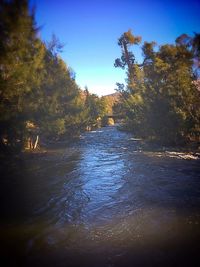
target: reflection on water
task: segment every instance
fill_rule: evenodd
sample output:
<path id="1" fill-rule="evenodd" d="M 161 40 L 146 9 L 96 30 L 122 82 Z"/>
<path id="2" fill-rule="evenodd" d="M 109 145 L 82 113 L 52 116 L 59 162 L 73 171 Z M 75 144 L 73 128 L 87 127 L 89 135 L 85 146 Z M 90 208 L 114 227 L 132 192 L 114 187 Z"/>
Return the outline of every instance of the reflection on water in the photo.
<path id="1" fill-rule="evenodd" d="M 98 130 L 83 134 L 78 142 L 42 158 L 27 162 L 23 172 L 16 179 L 18 195 L 23 198 L 18 206 L 16 197 L 10 204 L 11 208 L 15 202 L 17 211 L 21 210 L 21 215 L 15 215 L 2 229 L 5 246 L 9 247 L 8 254 L 15 253 L 16 257 L 9 259 L 11 263 L 28 266 L 78 266 L 178 266 L 188 266 L 198 254 L 196 245 L 199 241 L 200 205 L 200 188 L 199 161 L 192 158 L 188 160 L 180 157 L 169 157 L 170 153 L 142 152 L 138 140 L 133 138 L 127 133 L 120 132 L 114 127 L 108 127 Z"/>

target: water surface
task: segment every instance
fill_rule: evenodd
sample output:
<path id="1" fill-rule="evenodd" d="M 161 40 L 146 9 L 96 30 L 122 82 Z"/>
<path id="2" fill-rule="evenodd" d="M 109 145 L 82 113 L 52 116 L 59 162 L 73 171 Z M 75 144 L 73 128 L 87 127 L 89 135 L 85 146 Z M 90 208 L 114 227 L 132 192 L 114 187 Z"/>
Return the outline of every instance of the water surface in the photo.
<path id="1" fill-rule="evenodd" d="M 49 154 L 23 162 L 10 173 L 11 179 L 2 179 L 3 187 L 9 189 L 9 193 L 3 195 L 3 215 L 1 236 L 3 241 L 1 243 L 7 262 L 13 266 L 103 266 L 192 266 L 193 262 L 198 259 L 198 245 L 200 234 L 200 185 L 199 160 L 194 156 L 171 152 L 155 152 L 141 150 L 140 143 L 129 134 L 118 131 L 115 126 L 104 128 L 83 134 L 78 142 L 58 149 L 53 149 Z"/>

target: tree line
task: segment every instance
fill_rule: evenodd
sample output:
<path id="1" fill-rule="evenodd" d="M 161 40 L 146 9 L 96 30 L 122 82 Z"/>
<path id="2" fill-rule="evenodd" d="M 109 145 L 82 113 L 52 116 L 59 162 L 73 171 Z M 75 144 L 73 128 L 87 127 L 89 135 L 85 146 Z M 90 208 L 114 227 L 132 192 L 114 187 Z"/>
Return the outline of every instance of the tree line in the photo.
<path id="1" fill-rule="evenodd" d="M 121 103 L 118 108 L 125 118 L 125 124 L 124 128 L 133 132 L 137 136 L 146 140 L 159 142 L 165 144 L 183 144 L 190 141 L 199 141 L 200 137 L 200 90 L 199 86 L 200 64 L 200 34 L 194 34 L 194 36 L 190 36 L 183 34 L 176 39 L 175 44 L 167 44 L 158 46 L 155 42 L 142 42 L 142 38 L 132 34 L 131 30 L 122 34 L 118 41 L 122 53 L 121 57 L 116 59 L 114 65 L 115 66 L 126 70 L 126 84 L 117 84 L 118 90 L 121 94 Z M 144 61 L 140 64 L 136 61 L 135 56 L 131 49 L 132 45 L 139 45 L 143 43 L 141 47 Z"/>
<path id="2" fill-rule="evenodd" d="M 28 0 L 4 0 L 0 2 L 0 151 L 20 151 L 26 147 L 33 149 L 37 146 L 38 140 L 54 140 L 67 139 L 78 135 L 88 127 L 95 126 L 100 118 L 106 113 L 106 105 L 104 100 L 94 95 L 89 93 L 88 88 L 84 91 L 80 90 L 75 80 L 75 75 L 71 68 L 64 62 L 60 55 L 63 46 L 53 34 L 51 41 L 44 43 L 38 35 L 39 30 L 35 22 L 34 11 L 30 11 Z"/>

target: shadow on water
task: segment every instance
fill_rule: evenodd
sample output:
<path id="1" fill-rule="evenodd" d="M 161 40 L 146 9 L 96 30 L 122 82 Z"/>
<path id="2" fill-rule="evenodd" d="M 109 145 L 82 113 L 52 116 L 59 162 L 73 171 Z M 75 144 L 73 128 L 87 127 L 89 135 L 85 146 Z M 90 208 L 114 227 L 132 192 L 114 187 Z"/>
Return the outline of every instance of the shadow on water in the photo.
<path id="1" fill-rule="evenodd" d="M 99 130 L 83 134 L 78 142 L 62 149 L 55 150 L 43 157 L 18 162 L 15 167 L 8 170 L 1 183 L 2 198 L 1 243 L 4 259 L 12 266 L 88 266 L 110 267 L 115 266 L 194 266 L 198 259 L 198 244 L 200 240 L 200 187 L 199 160 L 182 154 L 163 152 L 144 152 L 140 150 L 139 143 L 128 134 L 117 130 L 116 127 L 107 127 Z"/>

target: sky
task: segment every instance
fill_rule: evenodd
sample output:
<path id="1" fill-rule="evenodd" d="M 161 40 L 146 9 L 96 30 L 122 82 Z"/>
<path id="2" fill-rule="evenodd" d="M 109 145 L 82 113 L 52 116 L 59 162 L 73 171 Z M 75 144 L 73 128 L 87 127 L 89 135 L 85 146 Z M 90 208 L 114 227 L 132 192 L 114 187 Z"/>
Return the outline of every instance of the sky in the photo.
<path id="1" fill-rule="evenodd" d="M 127 30 L 132 29 L 133 34 L 141 36 L 143 41 L 156 41 L 158 45 L 169 43 L 174 43 L 175 39 L 183 33 L 191 35 L 195 32 L 200 32 L 200 18 L 199 14 L 200 6 L 200 1 L 196 0 L 185 1 L 176 0 L 100 0 L 31 0 L 30 5 L 36 7 L 36 14 L 35 14 L 37 25 L 41 27 L 40 31 L 40 35 L 43 41 L 49 41 L 54 33 L 64 46 L 61 56 L 67 64 L 75 71 L 77 84 L 83 89 L 87 86 L 90 92 L 100 96 L 115 92 L 116 82 L 124 82 L 125 76 L 125 71 L 114 67 L 114 63 L 115 59 L 121 56 L 120 48 L 117 44 L 118 38 Z M 133 51 L 138 62 L 142 62 L 141 48 L 135 47 Z"/>

